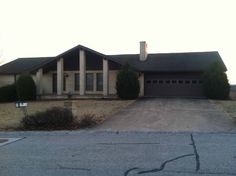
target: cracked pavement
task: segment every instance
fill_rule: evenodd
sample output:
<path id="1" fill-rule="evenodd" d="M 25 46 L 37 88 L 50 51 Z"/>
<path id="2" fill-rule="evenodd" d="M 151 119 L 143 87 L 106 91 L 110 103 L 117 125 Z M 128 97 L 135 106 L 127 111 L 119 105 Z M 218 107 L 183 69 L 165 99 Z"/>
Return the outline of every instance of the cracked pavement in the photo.
<path id="1" fill-rule="evenodd" d="M 60 176 L 64 175 L 101 176 L 134 176 L 138 175 L 147 176 L 162 175 L 166 176 L 173 175 L 188 175 L 193 176 L 204 175 L 202 176 L 236 175 L 236 161 L 235 157 L 236 149 L 236 133 L 168 133 L 149 131 L 125 131 L 121 132 L 105 131 L 91 131 L 86 130 L 82 131 L 67 131 L 45 132 L 0 132 L 0 138 L 23 138 L 23 139 L 0 147 L 0 176 L 22 176 L 29 175 L 44 176 L 55 175 Z"/>

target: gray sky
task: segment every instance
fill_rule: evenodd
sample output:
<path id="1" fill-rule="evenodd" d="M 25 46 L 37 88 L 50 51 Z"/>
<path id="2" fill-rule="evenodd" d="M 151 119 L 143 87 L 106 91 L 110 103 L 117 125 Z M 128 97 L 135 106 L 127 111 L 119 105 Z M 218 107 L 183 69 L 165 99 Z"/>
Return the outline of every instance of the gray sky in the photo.
<path id="1" fill-rule="evenodd" d="M 0 0 L 0 64 L 21 57 L 54 56 L 76 45 L 81 44 L 103 53 L 108 54 L 139 53 L 139 41 L 144 40 L 148 42 L 148 53 L 181 52 L 218 50 L 229 70 L 227 73 L 231 83 L 236 83 L 236 1 L 234 0 L 98 0 L 73 0 Z"/>

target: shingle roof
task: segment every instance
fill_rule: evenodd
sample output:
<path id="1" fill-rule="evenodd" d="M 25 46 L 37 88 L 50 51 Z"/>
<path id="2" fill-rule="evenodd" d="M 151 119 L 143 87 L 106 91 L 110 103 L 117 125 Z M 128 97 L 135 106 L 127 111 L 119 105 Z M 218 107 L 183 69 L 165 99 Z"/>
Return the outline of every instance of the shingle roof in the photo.
<path id="1" fill-rule="evenodd" d="M 20 73 L 31 72 L 38 68 L 39 68 L 44 65 L 54 60 L 56 58 L 54 57 L 39 57 L 35 58 L 19 58 L 15 60 L 5 64 L 1 66 L 0 67 L 0 74 L 16 74 Z"/>
<path id="2" fill-rule="evenodd" d="M 78 45 L 74 47 L 56 56 L 58 58 L 62 57 L 63 56 L 68 53 L 70 53 L 70 52 L 75 50 L 78 49 L 83 49 L 83 50 L 91 52 L 100 56 L 104 57 L 107 56 L 103 54 L 94 50 L 89 48 L 82 45 Z"/>
<path id="3" fill-rule="evenodd" d="M 112 61 L 118 63 L 122 65 L 127 62 L 129 62 L 131 66 L 135 69 L 139 71 L 146 72 L 174 72 L 197 71 L 204 71 L 213 61 L 218 61 L 224 65 L 225 71 L 227 70 L 218 52 L 217 51 L 209 52 L 201 52 L 179 53 L 168 53 L 148 54 L 147 61 L 139 61 L 139 54 L 114 55 L 105 55 L 96 51 L 81 45 L 77 46 L 55 57 L 46 57 L 24 58 L 20 58 L 1 66 L 0 67 L 0 74 L 17 74 L 27 72 L 31 72 L 53 61 L 58 59 L 68 53 L 77 49 L 83 49 L 85 50 L 107 58 Z"/>
<path id="4" fill-rule="evenodd" d="M 54 57 L 42 57 L 24 58 L 19 58 L 3 65 L 1 66 L 0 67 L 0 74 L 17 74 L 26 72 L 30 72 L 34 71 L 39 68 L 51 62 L 59 59 L 68 53 L 69 53 L 77 49 L 82 49 L 93 53 L 100 56 L 104 57 L 107 56 L 94 50 L 89 48 L 82 45 L 78 45 L 74 47 Z"/>
<path id="5" fill-rule="evenodd" d="M 139 71 L 148 72 L 174 72 L 203 71 L 214 61 L 218 61 L 223 64 L 226 72 L 227 69 L 222 60 L 218 52 L 216 51 L 212 51 L 214 52 L 200 52 L 178 53 L 168 53 L 152 54 L 148 54 L 147 60 L 143 61 L 139 61 L 139 54 L 114 55 L 109 55 L 114 61 L 123 64 L 127 62 L 135 69 Z"/>

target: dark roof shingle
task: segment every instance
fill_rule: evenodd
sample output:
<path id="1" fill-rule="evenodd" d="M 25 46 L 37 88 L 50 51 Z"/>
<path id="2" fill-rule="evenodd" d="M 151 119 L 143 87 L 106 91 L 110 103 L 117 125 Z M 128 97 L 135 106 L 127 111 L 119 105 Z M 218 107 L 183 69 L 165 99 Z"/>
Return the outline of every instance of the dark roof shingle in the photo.
<path id="1" fill-rule="evenodd" d="M 211 52 L 200 52 L 178 53 L 168 53 L 148 54 L 147 61 L 139 61 L 139 54 L 114 55 L 105 55 L 89 48 L 79 45 L 55 57 L 46 57 L 24 58 L 20 58 L 6 64 L 0 66 L 0 74 L 16 74 L 28 72 L 32 72 L 41 67 L 49 63 L 58 59 L 67 53 L 73 51 L 77 49 L 83 49 L 101 56 L 105 57 L 114 62 L 118 63 L 122 65 L 127 62 L 135 69 L 138 71 L 147 72 L 185 72 L 192 71 L 190 72 L 196 71 L 196 72 L 200 71 L 204 71 L 212 62 L 217 61 L 223 64 L 225 71 L 227 70 L 218 52 L 215 51 Z"/>
<path id="2" fill-rule="evenodd" d="M 0 67 L 0 74 L 14 74 L 30 72 L 34 71 L 44 65 L 54 60 L 56 58 L 54 57 L 39 57 L 35 58 L 19 58 L 15 60 L 5 64 L 1 66 Z"/>
<path id="3" fill-rule="evenodd" d="M 168 53 L 152 54 L 148 54 L 147 60 L 143 61 L 139 61 L 139 54 L 114 55 L 109 55 L 113 61 L 123 64 L 127 62 L 135 69 L 139 71 L 154 72 L 183 72 L 194 71 L 198 72 L 199 71 L 203 71 L 213 62 L 217 61 L 221 63 L 225 69 L 225 71 L 227 70 L 218 52 L 215 51 L 211 52 L 200 52 L 178 53 Z"/>

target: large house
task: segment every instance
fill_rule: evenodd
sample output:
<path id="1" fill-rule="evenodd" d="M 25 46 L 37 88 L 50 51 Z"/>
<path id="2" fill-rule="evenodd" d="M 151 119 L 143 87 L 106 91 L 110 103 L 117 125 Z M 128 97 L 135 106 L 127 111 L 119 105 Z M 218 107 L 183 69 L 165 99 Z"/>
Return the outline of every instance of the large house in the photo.
<path id="1" fill-rule="evenodd" d="M 116 95 L 116 76 L 122 65 L 128 62 L 138 74 L 140 85 L 140 96 L 155 97 L 161 96 L 182 97 L 194 97 L 199 98 L 205 96 L 202 87 L 202 77 L 203 73 L 211 63 L 217 61 L 223 64 L 225 71 L 227 70 L 218 52 L 200 52 L 178 53 L 152 53 L 148 54 L 146 50 L 146 42 L 140 42 L 140 54 L 105 55 L 87 47 L 79 45 L 60 54 L 54 57 L 19 58 L 0 67 L 0 87 L 9 84 L 14 83 L 20 74 L 31 74 L 36 84 L 38 96 L 43 99 L 50 98 L 66 98 L 70 94 L 73 98 L 84 97 L 107 97 Z"/>

